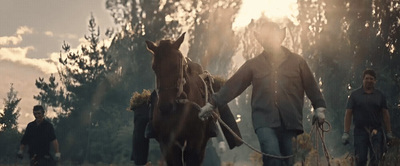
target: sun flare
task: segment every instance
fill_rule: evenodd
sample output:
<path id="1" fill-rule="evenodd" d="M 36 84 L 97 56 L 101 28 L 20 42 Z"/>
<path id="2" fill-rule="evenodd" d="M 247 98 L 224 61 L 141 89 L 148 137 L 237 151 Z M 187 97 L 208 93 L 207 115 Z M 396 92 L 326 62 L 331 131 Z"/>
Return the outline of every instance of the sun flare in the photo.
<path id="1" fill-rule="evenodd" d="M 238 28 L 243 27 L 250 23 L 251 19 L 258 19 L 263 13 L 267 17 L 273 20 L 278 22 L 282 22 L 286 19 L 290 20 L 296 24 L 297 22 L 298 9 L 297 0 L 244 0 L 238 15 L 235 20 L 233 24 L 233 28 Z"/>

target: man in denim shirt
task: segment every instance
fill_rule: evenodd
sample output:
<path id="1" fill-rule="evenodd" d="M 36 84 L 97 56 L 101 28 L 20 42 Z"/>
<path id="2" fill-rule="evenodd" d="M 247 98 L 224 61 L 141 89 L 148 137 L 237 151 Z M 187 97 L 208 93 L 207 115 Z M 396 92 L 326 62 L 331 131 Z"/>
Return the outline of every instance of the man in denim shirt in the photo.
<path id="1" fill-rule="evenodd" d="M 281 45 L 285 37 L 285 29 L 280 29 L 277 24 L 270 22 L 265 22 L 261 27 L 260 31 L 255 33 L 255 37 L 264 49 L 261 54 L 245 62 L 217 93 L 212 96 L 212 101 L 204 106 L 199 114 L 199 118 L 205 118 L 203 117 L 216 107 L 225 104 L 229 102 L 239 95 L 248 87 L 252 84 L 252 96 L 251 101 L 253 126 L 260 142 L 261 151 L 270 155 L 283 156 L 288 156 L 293 154 L 292 149 L 292 138 L 303 132 L 303 127 L 302 123 L 303 117 L 302 112 L 304 101 L 304 93 L 310 99 L 315 110 L 314 120 L 318 120 L 318 123 L 323 123 L 325 118 L 324 114 L 326 106 L 325 101 L 312 72 L 303 57 L 293 53 Z M 271 157 L 263 156 L 263 164 L 272 166 L 287 165 L 293 165 L 289 159 L 283 160 Z"/>

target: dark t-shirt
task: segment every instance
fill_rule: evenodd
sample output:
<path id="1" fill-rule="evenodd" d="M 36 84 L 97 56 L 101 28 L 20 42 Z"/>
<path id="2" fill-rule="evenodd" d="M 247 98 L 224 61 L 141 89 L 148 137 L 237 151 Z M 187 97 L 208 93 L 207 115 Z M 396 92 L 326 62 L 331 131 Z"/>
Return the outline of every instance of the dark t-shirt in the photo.
<path id="1" fill-rule="evenodd" d="M 370 94 L 364 92 L 362 87 L 352 92 L 348 100 L 346 109 L 352 109 L 353 117 L 353 121 L 356 129 L 366 130 L 363 128 L 366 127 L 376 129 L 380 129 L 382 126 L 383 116 L 382 109 L 387 109 L 387 102 L 385 97 L 382 92 L 376 89 Z"/>
<path id="2" fill-rule="evenodd" d="M 28 151 L 31 157 L 35 155 L 40 156 L 49 155 L 50 145 L 51 142 L 56 139 L 54 129 L 52 124 L 45 120 L 40 124 L 38 126 L 35 121 L 29 123 L 21 141 L 21 144 L 30 146 Z"/>

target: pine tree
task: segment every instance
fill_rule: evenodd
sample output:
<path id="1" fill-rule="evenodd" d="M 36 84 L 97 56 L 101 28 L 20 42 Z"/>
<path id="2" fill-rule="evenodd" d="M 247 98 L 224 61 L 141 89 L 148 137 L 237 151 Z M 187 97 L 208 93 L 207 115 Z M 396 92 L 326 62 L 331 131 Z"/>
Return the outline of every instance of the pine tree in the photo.
<path id="1" fill-rule="evenodd" d="M 17 121 L 19 114 L 20 109 L 18 105 L 22 98 L 18 98 L 18 92 L 14 88 L 12 83 L 10 89 L 11 90 L 7 93 L 7 97 L 3 99 L 4 101 L 4 108 L 0 114 L 0 148 L 1 146 L 0 154 L 0 163 L 3 164 L 10 165 L 14 162 L 16 149 L 22 136 L 22 134 L 18 131 L 17 126 Z"/>
<path id="2" fill-rule="evenodd" d="M 3 99 L 4 103 L 4 107 L 3 112 L 0 112 L 0 123 L 1 131 L 10 130 L 16 130 L 17 128 L 18 123 L 17 120 L 19 116 L 19 114 L 20 108 L 17 108 L 18 105 L 21 100 L 22 99 L 17 97 L 18 93 L 14 88 L 12 83 L 10 89 L 10 90 L 7 94 L 7 98 L 5 98 Z"/>

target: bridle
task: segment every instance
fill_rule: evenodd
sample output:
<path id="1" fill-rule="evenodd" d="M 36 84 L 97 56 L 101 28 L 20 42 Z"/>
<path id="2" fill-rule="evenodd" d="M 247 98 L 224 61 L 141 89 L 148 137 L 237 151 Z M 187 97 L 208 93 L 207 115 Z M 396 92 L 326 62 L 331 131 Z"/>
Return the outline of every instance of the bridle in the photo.
<path id="1" fill-rule="evenodd" d="M 183 88 L 186 83 L 186 78 L 185 80 L 184 74 L 186 70 L 188 65 L 187 62 L 186 57 L 185 59 L 182 55 L 177 57 L 179 62 L 178 66 L 179 70 L 179 76 L 177 80 L 175 85 L 168 87 L 161 87 L 159 80 L 157 78 L 156 86 L 157 86 L 156 90 L 157 94 L 161 91 L 165 91 L 178 89 L 177 90 L 176 98 L 182 98 L 182 94 L 184 93 Z"/>

